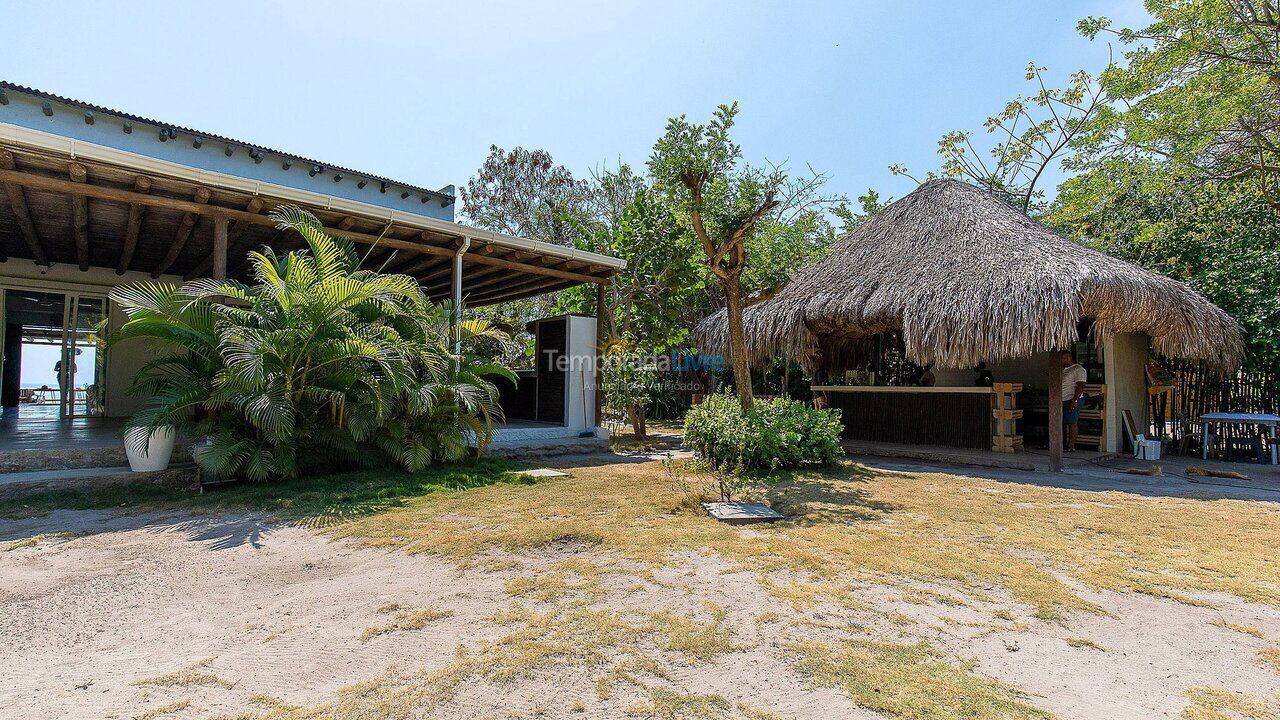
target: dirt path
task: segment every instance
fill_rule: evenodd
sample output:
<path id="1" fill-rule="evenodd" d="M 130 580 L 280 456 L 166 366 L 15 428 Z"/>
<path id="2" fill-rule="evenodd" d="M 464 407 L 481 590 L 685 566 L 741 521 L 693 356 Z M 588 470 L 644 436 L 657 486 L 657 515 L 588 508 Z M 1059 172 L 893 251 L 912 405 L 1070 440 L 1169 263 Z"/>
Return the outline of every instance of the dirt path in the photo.
<path id="1" fill-rule="evenodd" d="M 43 518 L 0 522 L 0 538 L 9 541 L 44 534 L 44 539 L 0 553 L 0 664 L 0 704 L 7 716 L 29 718 L 163 718 L 176 720 L 265 712 L 269 702 L 308 705 L 332 702 L 342 688 L 378 677 L 391 665 L 409 671 L 447 667 L 460 646 L 472 647 L 510 631 L 489 619 L 496 611 L 513 606 L 512 579 L 546 577 L 569 560 L 598 560 L 589 549 L 561 548 L 465 570 L 429 556 L 367 549 L 307 529 L 275 525 L 257 517 L 123 516 L 99 512 L 60 512 Z M 722 609 L 729 645 L 706 657 L 674 652 L 659 655 L 668 675 L 661 684 L 687 696 L 709 697 L 706 717 L 873 718 L 883 716 L 857 707 L 841 689 L 813 687 L 786 649 L 798 640 L 834 640 L 851 628 L 896 642 L 929 640 L 955 658 L 977 658 L 976 671 L 1025 690 L 1027 702 L 1066 718 L 1177 717 L 1190 687 L 1223 687 L 1259 694 L 1280 693 L 1280 672 L 1257 661 L 1257 652 L 1274 643 L 1228 627 L 1226 623 L 1255 628 L 1269 638 L 1280 638 L 1280 612 L 1225 597 L 1214 597 L 1215 610 L 1143 596 L 1089 593 L 1109 614 L 1074 615 L 1066 622 L 1041 622 L 1020 613 L 1006 624 L 989 622 L 1001 599 L 979 607 L 907 602 L 877 587 L 860 587 L 858 597 L 876 610 L 820 605 L 799 610 L 765 591 L 755 576 L 708 556 L 688 554 L 678 564 L 649 573 L 605 574 L 581 606 L 624 613 L 662 611 L 684 617 L 706 616 L 709 607 Z M 517 683 L 482 677 L 446 695 L 426 717 L 662 717 L 661 697 L 623 682 L 604 698 L 590 662 L 583 668 L 536 667 Z M 534 593 L 519 598 L 535 610 L 549 610 L 564 600 Z M 886 617 L 909 617 L 912 629 L 886 621 Z M 444 610 L 439 617 L 411 613 Z"/>

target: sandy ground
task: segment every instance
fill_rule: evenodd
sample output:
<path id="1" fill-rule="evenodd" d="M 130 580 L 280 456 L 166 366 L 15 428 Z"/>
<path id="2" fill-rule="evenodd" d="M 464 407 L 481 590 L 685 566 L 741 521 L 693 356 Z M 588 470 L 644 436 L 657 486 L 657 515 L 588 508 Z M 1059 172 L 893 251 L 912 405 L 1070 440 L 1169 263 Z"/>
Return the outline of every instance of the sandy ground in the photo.
<path id="1" fill-rule="evenodd" d="M 410 670 L 446 666 L 458 648 L 497 638 L 506 631 L 485 619 L 513 602 L 503 583 L 518 573 L 540 573 L 565 558 L 563 551 L 520 557 L 520 570 L 461 570 L 440 559 L 362 548 L 307 529 L 277 525 L 255 516 L 123 515 L 63 510 L 46 517 L 0 523 L 0 541 L 47 533 L 76 533 L 0 553 L 0 716 L 20 718 L 132 718 L 176 702 L 190 704 L 162 718 L 179 720 L 264 711 L 253 699 L 260 694 L 302 706 L 332 701 L 340 688 L 370 679 L 392 666 Z M 1077 614 L 1062 622 L 1039 622 L 1023 611 L 1008 625 L 990 625 L 991 610 L 1014 604 L 960 607 L 903 603 L 899 593 L 873 586 L 858 589 L 859 598 L 917 620 L 910 631 L 876 616 L 823 606 L 806 611 L 812 626 L 758 621 L 763 612 L 795 617 L 797 610 L 769 595 L 751 573 L 733 570 L 717 558 L 691 554 L 648 579 L 635 575 L 607 576 L 603 606 L 696 614 L 708 601 L 727 609 L 735 650 L 704 663 L 668 655 L 669 686 L 679 691 L 718 695 L 787 718 L 880 718 L 855 706 L 840 690 L 811 687 L 784 650 L 788 642 L 855 626 L 896 643 L 926 638 L 957 659 L 976 658 L 975 670 L 1023 688 L 1030 703 L 1068 719 L 1178 717 L 1189 687 L 1212 686 L 1259 694 L 1280 693 L 1280 674 L 1257 661 L 1256 653 L 1271 643 L 1214 623 L 1221 620 L 1257 627 L 1271 638 L 1280 637 L 1280 611 L 1214 595 L 1214 610 L 1149 597 L 1081 591 L 1108 614 Z M 515 683 L 471 682 L 429 718 L 625 717 L 644 697 L 630 685 L 601 700 L 586 668 L 551 668 Z M 360 639 L 366 628 L 386 623 L 388 603 L 454 612 L 419 629 Z M 193 666 L 227 683 L 157 685 L 138 682 Z M 1088 639 L 1102 648 L 1069 646 L 1068 639 Z"/>

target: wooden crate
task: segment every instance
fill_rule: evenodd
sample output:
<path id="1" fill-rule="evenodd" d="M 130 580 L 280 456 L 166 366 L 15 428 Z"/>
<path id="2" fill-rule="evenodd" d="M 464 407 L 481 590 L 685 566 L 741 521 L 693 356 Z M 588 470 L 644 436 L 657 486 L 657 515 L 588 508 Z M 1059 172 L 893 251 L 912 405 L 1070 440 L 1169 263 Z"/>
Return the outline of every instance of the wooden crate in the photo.
<path id="1" fill-rule="evenodd" d="M 1017 423 L 1023 417 L 1024 411 L 1017 408 L 1017 393 L 1022 391 L 1023 387 L 1021 383 L 994 383 L 991 397 L 992 419 L 992 451 L 1002 453 L 1015 453 L 1023 450 L 1023 436 L 1018 432 Z"/>
<path id="2" fill-rule="evenodd" d="M 1092 401 L 1097 404 L 1098 408 L 1082 409 L 1080 413 L 1080 421 L 1085 422 L 1096 423 L 1097 432 L 1079 432 L 1077 436 L 1077 446 L 1090 447 L 1101 452 L 1105 443 L 1106 432 L 1106 408 L 1107 404 L 1106 391 L 1108 387 L 1104 384 L 1092 383 L 1085 386 L 1085 395 L 1096 398 Z"/>

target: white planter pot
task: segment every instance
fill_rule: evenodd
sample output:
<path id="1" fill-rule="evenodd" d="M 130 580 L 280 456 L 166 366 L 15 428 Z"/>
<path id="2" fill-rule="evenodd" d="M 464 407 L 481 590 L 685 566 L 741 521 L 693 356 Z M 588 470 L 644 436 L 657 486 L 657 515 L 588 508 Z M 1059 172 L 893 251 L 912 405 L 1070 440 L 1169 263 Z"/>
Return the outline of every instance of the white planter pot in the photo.
<path id="1" fill-rule="evenodd" d="M 149 428 L 132 428 L 125 432 L 125 444 L 126 454 L 131 470 L 135 472 L 153 472 L 167 470 L 171 457 L 175 440 L 175 431 L 173 427 L 163 427 L 156 430 L 147 442 Z"/>

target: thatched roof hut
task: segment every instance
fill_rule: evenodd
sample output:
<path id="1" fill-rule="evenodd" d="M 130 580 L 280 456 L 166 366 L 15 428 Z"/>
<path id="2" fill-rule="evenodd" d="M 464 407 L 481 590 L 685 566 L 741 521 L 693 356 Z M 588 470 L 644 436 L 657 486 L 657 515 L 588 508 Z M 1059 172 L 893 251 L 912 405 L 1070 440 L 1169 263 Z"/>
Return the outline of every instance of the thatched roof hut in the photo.
<path id="1" fill-rule="evenodd" d="M 797 360 L 812 373 L 824 357 L 848 355 L 865 339 L 886 331 L 901 331 L 909 359 L 917 363 L 957 368 L 1063 348 L 1078 339 L 1078 320 L 1092 317 L 1096 333 L 1141 332 L 1151 336 L 1155 350 L 1165 356 L 1196 360 L 1220 369 L 1237 367 L 1244 349 L 1236 321 L 1186 285 L 1067 240 L 985 190 L 953 179 L 934 179 L 885 208 L 837 242 L 829 254 L 798 272 L 794 280 L 773 298 L 747 308 L 743 317 L 752 361 L 783 354 Z M 723 310 L 700 323 L 696 339 L 704 352 L 728 354 L 726 324 Z"/>

